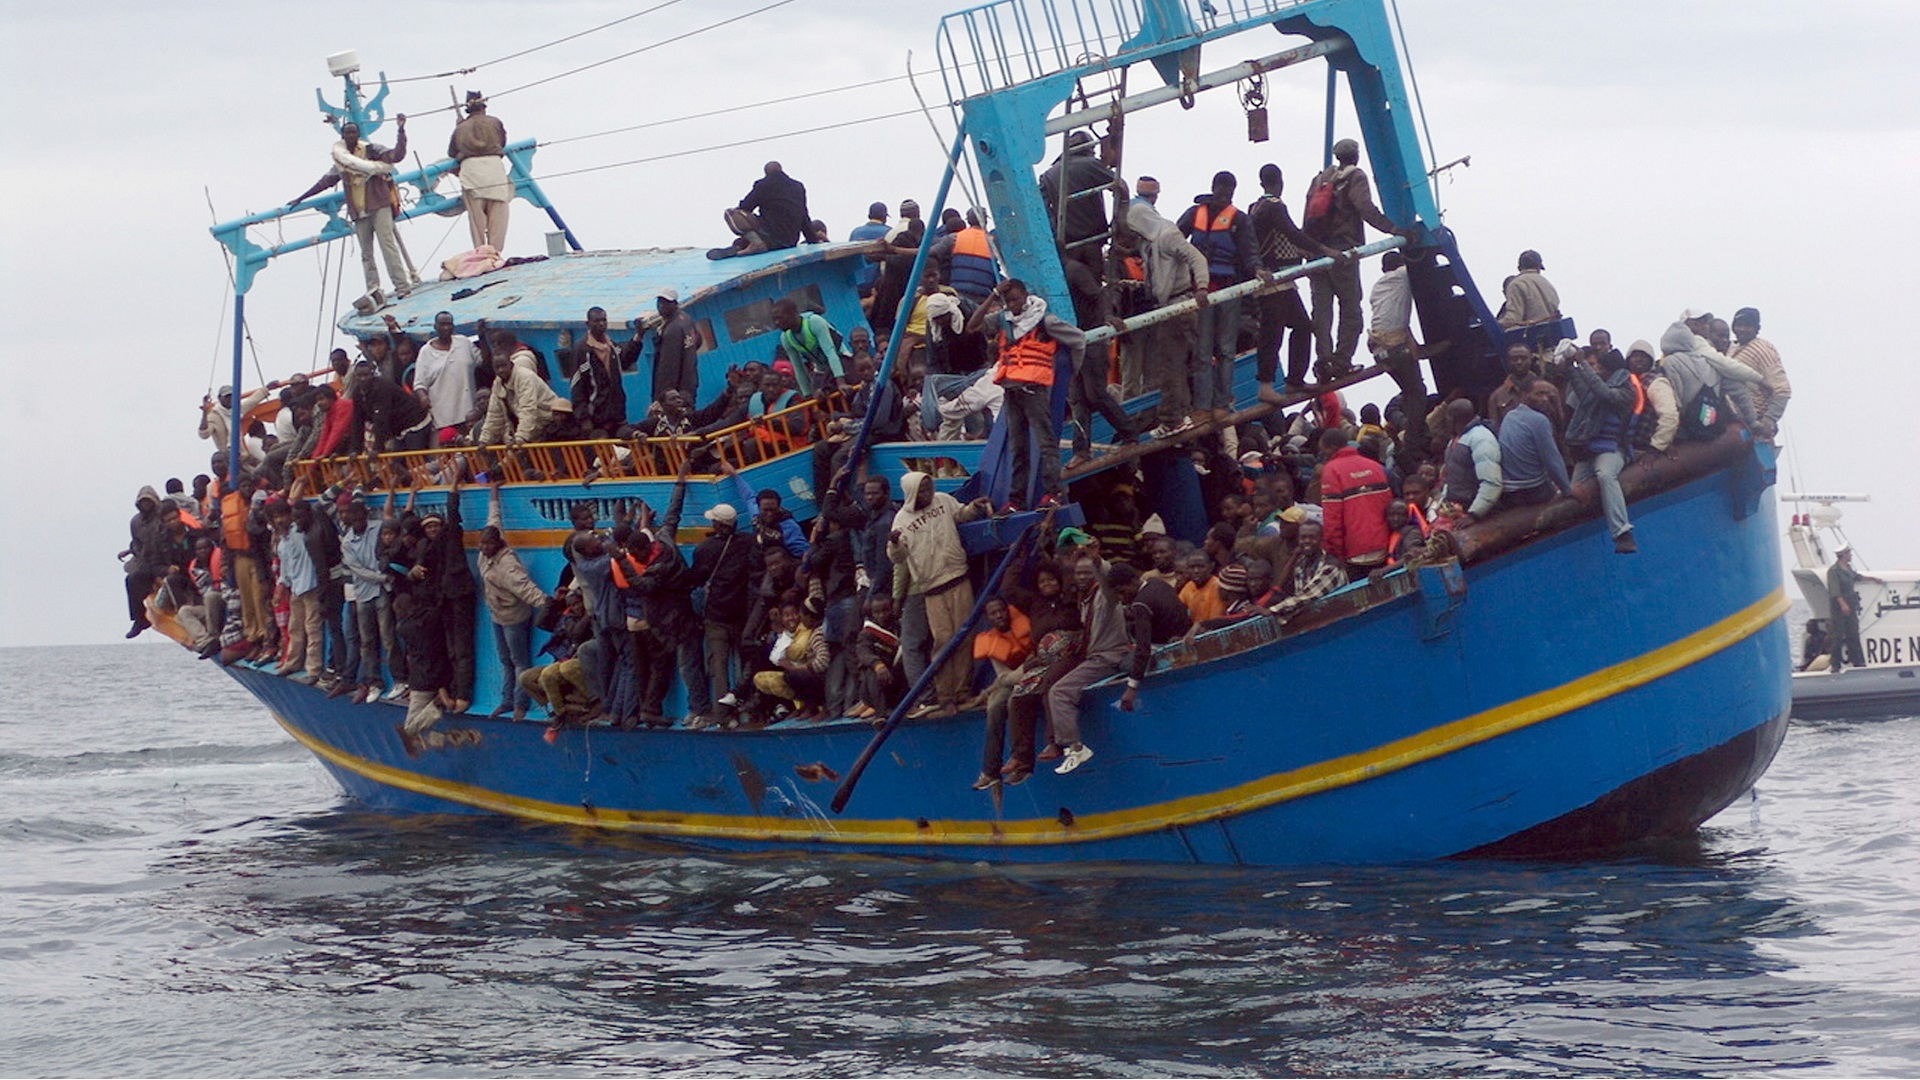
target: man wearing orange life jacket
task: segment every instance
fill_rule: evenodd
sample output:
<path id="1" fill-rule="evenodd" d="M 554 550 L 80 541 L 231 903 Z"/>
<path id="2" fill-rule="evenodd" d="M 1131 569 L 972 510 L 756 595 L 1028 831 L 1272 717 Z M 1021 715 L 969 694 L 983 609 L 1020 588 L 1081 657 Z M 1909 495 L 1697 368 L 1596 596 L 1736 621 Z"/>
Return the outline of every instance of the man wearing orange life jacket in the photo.
<path id="1" fill-rule="evenodd" d="M 1056 505 L 1063 493 L 1059 449 L 1050 411 L 1056 354 L 1061 347 L 1067 348 L 1072 365 L 1081 363 L 1085 336 L 1078 328 L 1049 312 L 1044 299 L 1030 295 L 1022 281 L 1009 279 L 999 286 L 969 321 L 969 331 L 980 331 L 990 317 L 998 322 L 997 361 L 992 378 L 1004 388 L 1011 475 L 1017 480 L 1010 488 L 1010 502 L 1025 507 L 1030 490 L 1027 478 L 1032 468 L 1030 454 L 1039 454 L 1039 506 Z"/>
<path id="2" fill-rule="evenodd" d="M 1214 175 L 1210 195 L 1199 196 L 1177 221 L 1177 227 L 1207 258 L 1210 292 L 1252 279 L 1255 274 L 1257 247 L 1250 218 L 1238 211 L 1232 201 L 1238 183 L 1232 172 L 1222 171 Z M 1216 415 L 1232 409 L 1232 364 L 1237 354 L 1242 305 L 1238 299 L 1210 305 L 1199 313 L 1198 345 L 1194 384 L 1194 409 L 1215 411 Z"/>
<path id="3" fill-rule="evenodd" d="M 949 232 L 935 241 L 929 256 L 947 267 L 947 283 L 958 293 L 977 304 L 985 301 L 994 289 L 998 276 L 986 233 L 980 225 L 962 218 L 960 228 Z"/>
<path id="4" fill-rule="evenodd" d="M 273 624 L 270 605 L 270 594 L 264 578 L 258 552 L 253 549 L 248 527 L 255 481 L 251 476 L 242 476 L 235 490 L 222 492 L 218 501 L 218 522 L 222 545 L 226 552 L 234 583 L 240 595 L 243 630 L 247 640 L 262 648 L 268 642 Z"/>

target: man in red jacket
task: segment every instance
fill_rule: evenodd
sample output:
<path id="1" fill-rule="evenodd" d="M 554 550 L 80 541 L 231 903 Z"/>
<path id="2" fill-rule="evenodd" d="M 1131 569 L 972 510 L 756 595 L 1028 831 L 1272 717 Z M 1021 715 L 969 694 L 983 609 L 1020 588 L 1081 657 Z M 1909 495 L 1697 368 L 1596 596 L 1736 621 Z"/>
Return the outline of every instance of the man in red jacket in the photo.
<path id="1" fill-rule="evenodd" d="M 1344 563 L 1350 578 L 1361 577 L 1385 564 L 1391 534 L 1386 523 L 1386 507 L 1394 496 L 1382 466 L 1353 447 L 1343 429 L 1331 428 L 1321 435 L 1320 448 L 1325 460 L 1321 476 L 1324 546 L 1328 554 Z"/>

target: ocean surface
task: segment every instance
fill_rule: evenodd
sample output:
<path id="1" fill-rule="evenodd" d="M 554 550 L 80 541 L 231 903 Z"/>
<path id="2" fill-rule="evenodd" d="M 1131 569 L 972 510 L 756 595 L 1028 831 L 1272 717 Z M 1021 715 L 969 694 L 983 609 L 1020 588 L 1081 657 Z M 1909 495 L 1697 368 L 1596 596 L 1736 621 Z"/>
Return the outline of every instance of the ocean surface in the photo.
<path id="1" fill-rule="evenodd" d="M 1920 720 L 1796 725 L 1757 794 L 1722 813 L 1693 840 L 1595 863 L 1462 863 L 1237 871 L 1123 867 L 1020 870 L 863 858 L 719 857 L 576 831 L 473 818 L 390 818 L 360 811 L 235 683 L 172 645 L 0 650 L 0 1075 L 483 1074 L 849 1075 L 1742 1074 L 1788 1070 L 1849 1075 L 1920 1074 Z"/>

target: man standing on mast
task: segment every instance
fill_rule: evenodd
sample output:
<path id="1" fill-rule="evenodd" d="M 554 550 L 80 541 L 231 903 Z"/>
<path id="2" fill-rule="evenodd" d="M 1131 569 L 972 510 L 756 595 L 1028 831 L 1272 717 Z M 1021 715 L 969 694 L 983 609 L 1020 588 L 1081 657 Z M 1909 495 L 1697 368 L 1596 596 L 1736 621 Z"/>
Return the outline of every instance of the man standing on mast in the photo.
<path id="1" fill-rule="evenodd" d="M 378 293 L 380 283 L 372 248 L 376 235 L 396 295 L 404 296 L 417 283 L 394 232 L 394 215 L 398 208 L 397 191 L 391 179 L 394 164 L 405 160 L 407 145 L 404 113 L 396 116 L 399 137 L 391 150 L 361 140 L 359 126 L 350 120 L 339 127 L 340 137 L 331 150 L 333 167 L 309 189 L 286 204 L 290 207 L 345 181 L 344 205 L 359 240 L 368 294 Z"/>
<path id="2" fill-rule="evenodd" d="M 507 137 L 503 122 L 487 114 L 487 101 L 479 91 L 469 90 L 466 94 L 466 116 L 453 130 L 447 153 L 456 162 L 455 171 L 459 176 L 473 247 L 490 246 L 497 252 L 504 253 L 513 186 L 509 178 L 509 164 L 504 152 Z"/>

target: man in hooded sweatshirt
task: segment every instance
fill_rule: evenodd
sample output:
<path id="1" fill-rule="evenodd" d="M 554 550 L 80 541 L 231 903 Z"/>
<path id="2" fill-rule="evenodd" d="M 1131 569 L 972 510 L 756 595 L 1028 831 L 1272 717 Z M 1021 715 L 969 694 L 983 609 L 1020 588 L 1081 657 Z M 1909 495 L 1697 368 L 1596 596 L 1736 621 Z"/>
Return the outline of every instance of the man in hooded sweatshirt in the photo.
<path id="1" fill-rule="evenodd" d="M 973 590 L 967 574 L 967 560 L 956 525 L 986 516 L 991 504 L 984 497 L 964 506 L 951 496 L 937 491 L 929 474 L 911 471 L 902 478 L 903 502 L 894 516 L 886 551 L 894 570 L 894 595 L 904 598 L 901 641 L 908 681 L 916 681 L 929 663 L 932 643 L 945 641 L 956 635 L 973 606 Z M 912 716 L 951 715 L 964 697 L 970 660 L 965 650 L 956 650 L 935 678 L 931 699 L 914 710 Z"/>
<path id="2" fill-rule="evenodd" d="M 1764 377 L 1751 367 L 1723 355 L 1701 335 L 1713 320 L 1711 314 L 1688 310 L 1661 335 L 1660 374 L 1670 382 L 1678 412 L 1678 439 L 1698 441 L 1711 438 L 1718 424 L 1709 420 L 1703 408 L 1715 394 L 1749 427 L 1756 421 L 1748 386 L 1762 383 Z"/>

